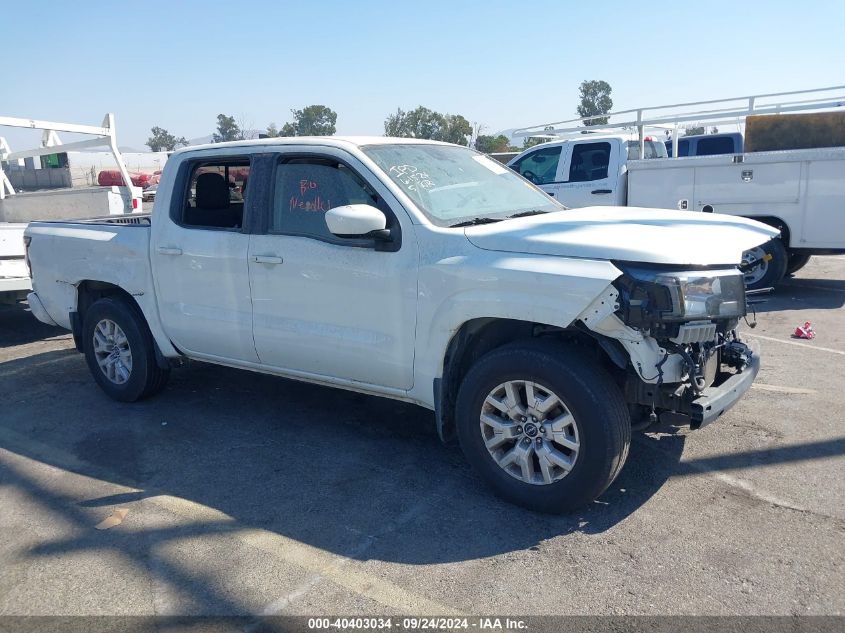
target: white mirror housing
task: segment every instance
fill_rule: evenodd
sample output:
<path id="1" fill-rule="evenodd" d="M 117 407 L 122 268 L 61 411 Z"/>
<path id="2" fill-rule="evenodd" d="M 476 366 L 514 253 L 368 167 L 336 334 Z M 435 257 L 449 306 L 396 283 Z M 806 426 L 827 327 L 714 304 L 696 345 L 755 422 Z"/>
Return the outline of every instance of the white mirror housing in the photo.
<path id="1" fill-rule="evenodd" d="M 385 230 L 387 223 L 387 219 L 384 213 L 375 207 L 365 204 L 352 204 L 331 208 L 325 214 L 325 219 L 328 229 L 332 234 L 340 237 L 363 236 L 375 231 Z"/>

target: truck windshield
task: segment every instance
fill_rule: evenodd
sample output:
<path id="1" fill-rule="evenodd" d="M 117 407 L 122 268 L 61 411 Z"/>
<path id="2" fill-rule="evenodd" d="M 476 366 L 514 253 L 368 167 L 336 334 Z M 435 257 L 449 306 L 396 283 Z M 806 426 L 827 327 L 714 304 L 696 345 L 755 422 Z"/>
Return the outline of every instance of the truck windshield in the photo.
<path id="1" fill-rule="evenodd" d="M 505 166 L 486 156 L 463 147 L 427 144 L 387 144 L 367 146 L 362 149 L 408 196 L 433 223 L 442 226 L 450 226 L 468 220 L 483 218 L 503 219 L 519 213 L 560 211 L 564 208 L 542 191 L 515 174 Z"/>

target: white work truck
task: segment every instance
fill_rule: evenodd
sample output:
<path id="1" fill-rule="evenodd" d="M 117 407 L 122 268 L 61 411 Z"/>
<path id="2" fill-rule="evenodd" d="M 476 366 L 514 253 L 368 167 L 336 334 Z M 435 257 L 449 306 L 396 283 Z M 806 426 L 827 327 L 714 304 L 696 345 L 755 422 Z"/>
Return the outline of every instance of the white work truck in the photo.
<path id="1" fill-rule="evenodd" d="M 131 185 L 131 179 L 116 141 L 114 115 L 106 114 L 101 126 L 94 126 L 0 116 L 0 127 L 24 128 L 43 131 L 41 147 L 13 152 L 4 137 L 0 136 L 0 303 L 15 303 L 24 299 L 32 287 L 24 256 L 23 234 L 28 222 L 34 220 L 85 218 L 116 214 L 126 214 L 141 210 L 141 189 Z M 41 157 L 67 160 L 68 154 L 85 156 L 79 152 L 67 152 L 72 149 L 87 149 L 107 144 L 111 151 L 99 153 L 95 162 L 99 163 L 112 157 L 127 186 L 73 188 L 79 170 L 42 168 Z M 64 144 L 58 136 L 58 131 L 87 135 L 94 138 Z M 34 187 L 35 191 L 21 192 L 12 185 L 14 179 Z"/>
<path id="2" fill-rule="evenodd" d="M 30 293 L 32 287 L 25 261 L 23 234 L 27 223 L 10 223 L 0 222 L 0 303 L 14 303 L 25 298 L 26 294 Z"/>
<path id="3" fill-rule="evenodd" d="M 748 251 L 744 258 L 749 267 L 746 278 L 750 290 L 773 286 L 785 275 L 804 267 L 812 254 L 845 253 L 845 148 L 811 149 L 667 159 L 665 145 L 660 141 L 645 139 L 645 159 L 639 159 L 638 142 L 627 136 L 603 136 L 585 135 L 581 138 L 555 141 L 535 146 L 511 159 L 508 165 L 568 207 L 621 206 L 676 209 L 709 213 L 714 212 L 751 218 L 777 228 L 781 233 L 780 239 Z"/>
<path id="4" fill-rule="evenodd" d="M 747 310 L 740 264 L 743 252 L 777 237 L 777 230 L 753 221 L 724 215 L 625 209 L 568 211 L 539 189 L 488 157 L 463 147 L 415 139 L 305 137 L 219 144 L 177 151 L 164 168 L 152 215 L 72 222 L 32 222 L 25 233 L 35 289 L 27 299 L 36 318 L 71 330 L 96 382 L 115 400 L 134 401 L 162 390 L 173 365 L 194 359 L 408 401 L 433 410 L 441 439 L 457 438 L 469 461 L 499 495 L 536 510 L 561 511 L 587 503 L 605 491 L 624 465 L 632 432 L 659 421 L 700 428 L 726 412 L 749 388 L 759 368 L 759 356 L 740 340 L 735 329 Z"/>

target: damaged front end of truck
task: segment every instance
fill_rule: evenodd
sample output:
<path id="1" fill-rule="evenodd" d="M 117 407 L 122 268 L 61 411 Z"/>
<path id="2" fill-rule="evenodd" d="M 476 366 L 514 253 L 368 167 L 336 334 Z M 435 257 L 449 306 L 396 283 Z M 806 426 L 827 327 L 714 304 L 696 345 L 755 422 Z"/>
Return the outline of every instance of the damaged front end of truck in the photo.
<path id="1" fill-rule="evenodd" d="M 631 411 L 633 428 L 642 429 L 659 422 L 696 429 L 711 423 L 733 406 L 752 385 L 760 366 L 760 355 L 738 336 L 736 328 L 748 310 L 743 274 L 737 267 L 693 267 L 689 269 L 629 262 L 613 262 L 623 273 L 578 317 L 581 323 L 605 341 L 604 348 L 616 350 L 615 358 L 626 357 L 623 391 Z"/>

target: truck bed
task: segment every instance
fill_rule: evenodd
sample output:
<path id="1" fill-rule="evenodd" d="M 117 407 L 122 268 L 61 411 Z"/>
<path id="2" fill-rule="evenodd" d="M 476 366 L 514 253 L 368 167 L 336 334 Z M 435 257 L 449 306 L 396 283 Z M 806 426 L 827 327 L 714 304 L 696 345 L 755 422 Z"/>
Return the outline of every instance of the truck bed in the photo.
<path id="1" fill-rule="evenodd" d="M 46 225 L 55 224 L 71 225 L 76 224 L 90 225 L 93 224 L 139 226 L 150 226 L 150 222 L 151 214 L 147 213 L 143 214 L 137 213 L 132 214 L 106 216 L 102 217 L 71 220 L 49 220 L 34 222 L 32 224 Z"/>
<path id="2" fill-rule="evenodd" d="M 34 282 L 33 286 L 49 315 L 58 325 L 70 329 L 70 313 L 76 309 L 76 286 L 87 280 L 118 286 L 136 297 L 152 296 L 153 285 L 149 259 L 150 217 L 144 214 L 128 215 L 69 221 L 39 221 L 30 223 L 24 234 L 31 238 L 29 250 Z"/>

